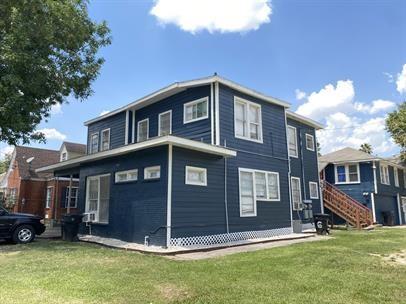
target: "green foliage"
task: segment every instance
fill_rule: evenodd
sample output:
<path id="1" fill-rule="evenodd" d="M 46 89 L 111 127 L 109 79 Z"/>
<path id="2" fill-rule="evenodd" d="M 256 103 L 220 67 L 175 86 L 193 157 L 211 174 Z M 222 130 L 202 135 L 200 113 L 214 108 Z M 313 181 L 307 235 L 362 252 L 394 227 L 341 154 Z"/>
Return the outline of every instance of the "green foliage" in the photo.
<path id="1" fill-rule="evenodd" d="M 362 143 L 359 149 L 359 151 L 360 151 L 364 152 L 368 154 L 372 154 L 373 150 L 371 145 L 367 143 Z"/>
<path id="2" fill-rule="evenodd" d="M 0 174 L 1 174 L 7 171 L 9 167 L 12 155 L 13 154 L 9 153 L 5 155 L 4 159 L 0 160 Z"/>
<path id="3" fill-rule="evenodd" d="M 401 148 L 401 154 L 402 160 L 406 161 L 406 101 L 399 105 L 398 109 L 388 115 L 388 117 L 386 120 L 386 128 L 391 135 L 393 139 Z"/>
<path id="4" fill-rule="evenodd" d="M 28 143 L 32 140 L 44 141 L 44 135 L 36 132 L 35 129 L 40 122 L 48 117 L 52 105 L 65 102 L 67 97 L 71 95 L 82 101 L 92 94 L 91 83 L 95 80 L 104 61 L 96 55 L 99 48 L 110 43 L 109 29 L 105 22 L 97 23 L 92 21 L 88 15 L 87 8 L 88 0 L 43 0 L 39 1 L 23 0 L 1 0 L 0 5 L 0 141 L 4 141 L 11 145 Z"/>

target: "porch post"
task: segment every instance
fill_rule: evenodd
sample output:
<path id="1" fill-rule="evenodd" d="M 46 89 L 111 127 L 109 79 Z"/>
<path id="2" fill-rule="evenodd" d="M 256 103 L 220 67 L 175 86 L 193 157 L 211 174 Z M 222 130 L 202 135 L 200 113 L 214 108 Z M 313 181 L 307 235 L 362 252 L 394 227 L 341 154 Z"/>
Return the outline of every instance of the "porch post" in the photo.
<path id="1" fill-rule="evenodd" d="M 70 214 L 70 208 L 71 198 L 72 182 L 73 176 L 71 173 L 69 183 L 68 197 L 67 208 L 67 214 Z"/>

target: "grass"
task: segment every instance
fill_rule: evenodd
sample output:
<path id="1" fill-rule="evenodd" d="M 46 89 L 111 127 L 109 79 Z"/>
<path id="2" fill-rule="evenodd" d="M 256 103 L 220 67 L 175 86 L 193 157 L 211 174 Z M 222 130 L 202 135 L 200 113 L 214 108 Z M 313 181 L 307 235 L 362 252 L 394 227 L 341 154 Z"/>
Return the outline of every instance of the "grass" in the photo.
<path id="1" fill-rule="evenodd" d="M 406 303 L 406 267 L 384 261 L 382 257 L 406 249 L 406 229 L 381 229 L 370 232 L 346 231 L 334 231 L 334 240 L 298 244 L 290 246 L 232 255 L 214 259 L 194 261 L 174 261 L 161 257 L 117 250 L 84 243 L 67 243 L 60 241 L 39 240 L 29 245 L 8 245 L 0 244 L 0 303 L 168 303 L 327 303 L 331 304 L 374 303 Z"/>

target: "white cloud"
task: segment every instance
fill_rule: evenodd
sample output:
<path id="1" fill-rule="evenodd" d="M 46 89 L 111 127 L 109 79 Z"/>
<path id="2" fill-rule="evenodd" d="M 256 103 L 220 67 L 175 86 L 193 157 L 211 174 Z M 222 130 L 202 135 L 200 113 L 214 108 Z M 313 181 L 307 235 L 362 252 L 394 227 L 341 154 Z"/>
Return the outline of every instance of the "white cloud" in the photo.
<path id="1" fill-rule="evenodd" d="M 14 146 L 3 146 L 5 147 L 0 148 L 0 159 L 4 159 L 5 155 L 8 154 L 12 153 L 14 149 Z"/>
<path id="2" fill-rule="evenodd" d="M 101 116 L 102 116 L 110 112 L 109 110 L 104 110 L 98 115 Z"/>
<path id="3" fill-rule="evenodd" d="M 65 140 L 67 136 L 64 134 L 63 134 L 54 128 L 43 128 L 45 129 L 40 129 L 36 131 L 43 133 L 46 139 L 53 140 Z"/>
<path id="4" fill-rule="evenodd" d="M 60 114 L 62 114 L 63 113 L 62 108 L 62 104 L 58 103 L 54 104 L 56 105 L 51 106 L 51 110 L 50 111 L 51 115 Z"/>
<path id="5" fill-rule="evenodd" d="M 354 105 L 356 110 L 366 113 L 371 114 L 375 114 L 381 112 L 386 112 L 396 107 L 396 103 L 391 101 L 379 99 L 378 100 L 374 100 L 371 104 L 359 103 L 355 103 Z"/>
<path id="6" fill-rule="evenodd" d="M 301 91 L 300 89 L 296 89 L 295 92 L 296 98 L 297 100 L 301 100 L 305 98 L 307 97 L 305 96 L 307 96 L 305 92 Z"/>
<path id="7" fill-rule="evenodd" d="M 397 79 L 396 83 L 397 87 L 397 91 L 401 94 L 406 94 L 406 64 L 404 64 L 403 67 L 402 72 L 397 75 Z"/>
<path id="8" fill-rule="evenodd" d="M 150 14 L 156 17 L 161 24 L 174 24 L 184 31 L 195 33 L 206 29 L 209 33 L 219 32 L 223 33 L 232 32 L 247 32 L 251 30 L 257 30 L 262 24 L 269 23 L 272 12 L 271 4 L 269 0 L 156 0 L 150 12 Z"/>

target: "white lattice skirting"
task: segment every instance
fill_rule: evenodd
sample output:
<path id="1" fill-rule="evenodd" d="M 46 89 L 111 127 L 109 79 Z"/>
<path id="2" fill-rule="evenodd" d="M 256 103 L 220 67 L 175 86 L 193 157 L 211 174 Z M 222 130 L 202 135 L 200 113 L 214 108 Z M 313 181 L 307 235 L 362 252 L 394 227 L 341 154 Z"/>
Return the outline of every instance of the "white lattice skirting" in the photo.
<path id="1" fill-rule="evenodd" d="M 223 244 L 253 239 L 274 237 L 283 235 L 287 235 L 292 233 L 292 227 L 287 227 L 285 228 L 281 228 L 268 230 L 254 231 L 235 232 L 227 234 L 222 234 L 199 236 L 188 237 L 180 238 L 171 238 L 170 246 L 187 247 L 203 246 L 207 246 L 219 244 Z"/>

